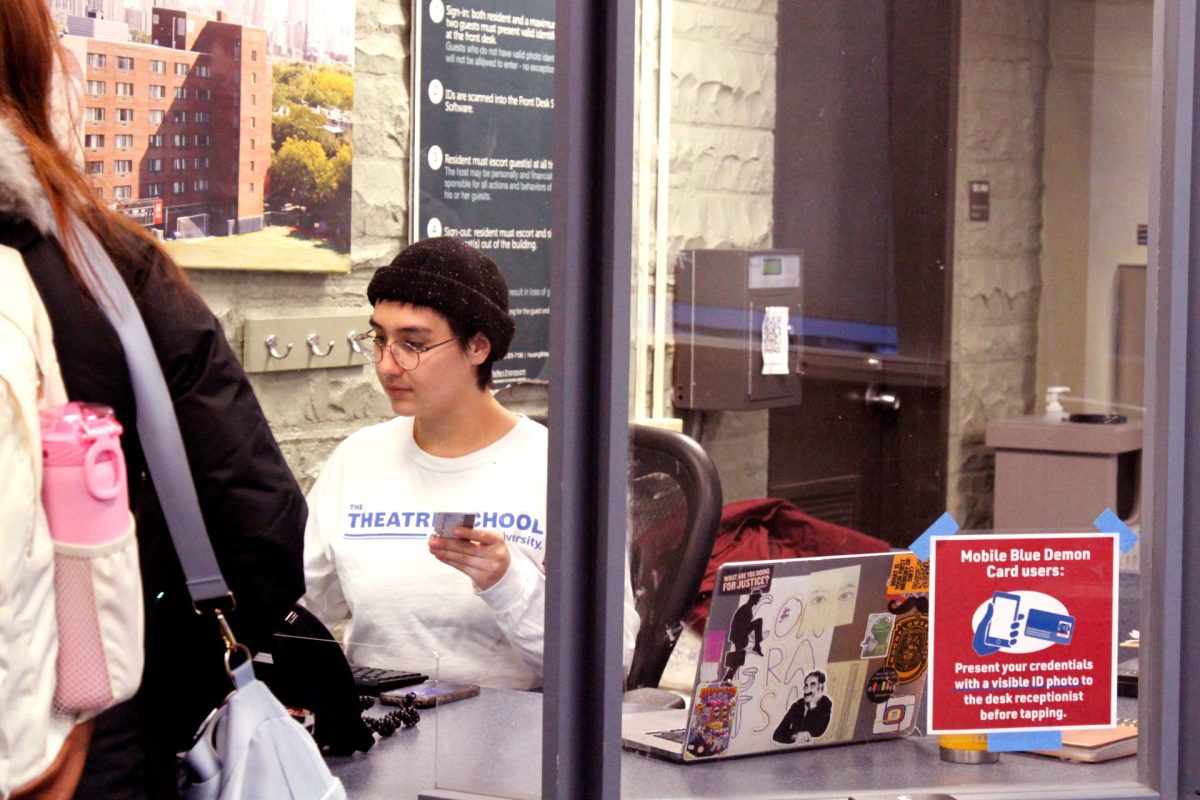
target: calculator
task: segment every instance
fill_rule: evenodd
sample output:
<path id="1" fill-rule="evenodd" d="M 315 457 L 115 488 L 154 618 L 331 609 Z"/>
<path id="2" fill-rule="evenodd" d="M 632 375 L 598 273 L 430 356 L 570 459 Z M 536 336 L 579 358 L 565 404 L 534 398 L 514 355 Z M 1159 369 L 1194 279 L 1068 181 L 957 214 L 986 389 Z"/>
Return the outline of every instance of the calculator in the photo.
<path id="1" fill-rule="evenodd" d="M 419 684 L 427 680 L 428 676 L 421 673 L 398 669 L 379 668 L 351 665 L 351 670 L 357 691 L 361 694 L 376 696 L 383 691 Z"/>

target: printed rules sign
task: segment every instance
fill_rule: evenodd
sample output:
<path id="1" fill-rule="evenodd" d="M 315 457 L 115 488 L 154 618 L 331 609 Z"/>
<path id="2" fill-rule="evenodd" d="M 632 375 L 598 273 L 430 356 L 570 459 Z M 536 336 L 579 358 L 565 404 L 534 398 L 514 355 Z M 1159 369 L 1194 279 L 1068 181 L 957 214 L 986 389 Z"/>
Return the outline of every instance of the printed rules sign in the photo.
<path id="1" fill-rule="evenodd" d="M 1116 652 L 1117 538 L 1116 534 L 1073 533 L 1050 535 L 959 535 L 934 538 L 931 550 L 929 732 L 934 733 L 1039 730 L 1096 727 L 1114 725 L 1116 704 Z"/>

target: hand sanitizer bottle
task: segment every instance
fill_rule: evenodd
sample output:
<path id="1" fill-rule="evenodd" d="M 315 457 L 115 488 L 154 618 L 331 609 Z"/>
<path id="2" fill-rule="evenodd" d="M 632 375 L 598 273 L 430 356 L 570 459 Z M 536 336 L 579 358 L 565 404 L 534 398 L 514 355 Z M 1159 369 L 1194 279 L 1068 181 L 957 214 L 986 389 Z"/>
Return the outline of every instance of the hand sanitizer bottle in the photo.
<path id="1" fill-rule="evenodd" d="M 1045 421 L 1061 422 L 1067 418 L 1060 400 L 1061 395 L 1070 391 L 1070 387 L 1062 386 L 1049 386 L 1046 390 L 1046 403 L 1044 417 Z"/>

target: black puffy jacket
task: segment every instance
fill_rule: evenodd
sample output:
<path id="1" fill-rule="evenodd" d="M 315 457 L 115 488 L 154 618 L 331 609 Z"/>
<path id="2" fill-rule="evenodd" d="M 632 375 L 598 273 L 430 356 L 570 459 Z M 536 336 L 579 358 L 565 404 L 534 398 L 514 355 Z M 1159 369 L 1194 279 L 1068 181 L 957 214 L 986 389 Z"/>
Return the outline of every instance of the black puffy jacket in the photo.
<path id="1" fill-rule="evenodd" d="M 249 383 L 216 318 L 193 290 L 171 277 L 161 254 L 149 244 L 134 240 L 142 257 L 135 263 L 118 263 L 144 319 L 172 397 L 206 527 L 222 572 L 236 599 L 237 609 L 229 617 L 236 636 L 255 650 L 263 644 L 304 590 L 302 554 L 306 507 L 304 497 L 282 456 Z M 54 340 L 69 398 L 111 405 L 126 431 L 121 438 L 130 477 L 130 502 L 136 518 L 147 615 L 146 668 L 139 698 L 144 739 L 171 752 L 186 747 L 200 723 L 231 689 L 224 669 L 222 641 L 212 617 L 194 614 L 176 555 L 146 467 L 137 432 L 134 398 L 120 341 L 99 306 L 73 281 L 58 242 L 12 211 L 0 214 L 0 242 L 21 251 L 54 327 Z"/>

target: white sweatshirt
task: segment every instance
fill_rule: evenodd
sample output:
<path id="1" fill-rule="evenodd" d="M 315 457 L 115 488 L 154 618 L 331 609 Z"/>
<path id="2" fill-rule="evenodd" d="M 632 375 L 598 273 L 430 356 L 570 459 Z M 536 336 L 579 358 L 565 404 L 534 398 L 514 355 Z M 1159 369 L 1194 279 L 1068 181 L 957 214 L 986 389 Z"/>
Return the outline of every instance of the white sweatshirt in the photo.
<path id="1" fill-rule="evenodd" d="M 0 246 L 0 460 L 4 477 L 0 482 L 0 517 L 4 525 L 0 543 L 0 682 L 0 798 L 42 774 L 52 763 L 76 719 L 53 714 L 51 709 L 56 683 L 55 662 L 58 644 L 55 610 L 53 546 L 41 500 L 42 460 L 38 412 L 40 380 L 42 405 L 64 403 L 66 399 L 53 346 L 49 320 L 19 252 Z"/>
<path id="2" fill-rule="evenodd" d="M 439 458 L 420 450 L 413 438 L 413 418 L 400 417 L 356 432 L 337 447 L 308 496 L 309 514 L 305 540 L 306 605 L 329 626 L 348 619 L 344 637 L 351 663 L 418 670 L 445 681 L 508 688 L 534 688 L 542 683 L 545 585 L 544 559 L 547 545 L 546 506 L 548 438 L 546 428 L 524 416 L 505 437 L 480 451 L 458 458 Z M 434 559 L 427 546 L 435 512 L 475 512 L 476 527 L 504 533 L 512 560 L 502 580 L 480 593 L 465 574 Z M 638 626 L 627 575 L 626 588 L 625 662 L 628 667 Z"/>

